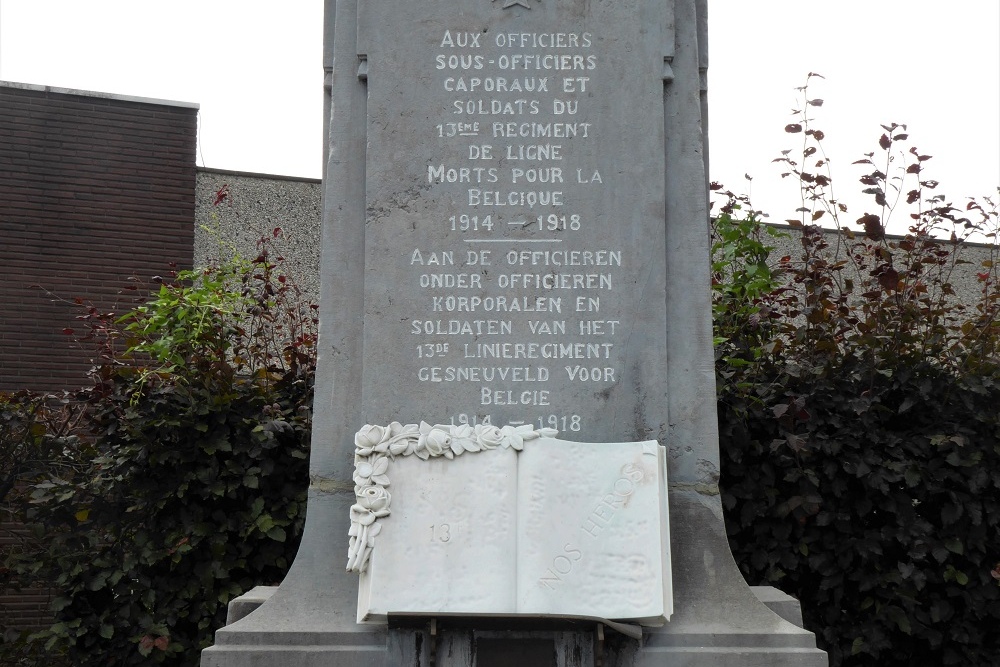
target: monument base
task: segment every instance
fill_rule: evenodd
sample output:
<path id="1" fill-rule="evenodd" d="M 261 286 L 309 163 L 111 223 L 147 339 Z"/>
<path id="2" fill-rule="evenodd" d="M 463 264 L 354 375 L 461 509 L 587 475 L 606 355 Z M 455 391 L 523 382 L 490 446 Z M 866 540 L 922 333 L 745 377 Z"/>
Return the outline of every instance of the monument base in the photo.
<path id="1" fill-rule="evenodd" d="M 553 659 L 538 664 L 581 667 L 827 667 L 827 654 L 816 648 L 814 635 L 800 627 L 801 615 L 796 601 L 771 587 L 749 587 L 742 578 L 728 549 L 718 495 L 675 489 L 671 491 L 670 519 L 675 543 L 673 567 L 676 611 L 666 627 L 654 629 L 644 628 L 642 640 L 634 640 L 602 627 L 607 642 L 597 641 L 598 624 L 567 628 L 509 629 L 462 626 L 450 620 L 432 632 L 429 622 L 422 628 L 393 628 L 359 625 L 343 611 L 341 596 L 355 596 L 356 580 L 345 576 L 322 549 L 306 537 L 297 563 L 281 587 L 258 587 L 230 603 L 230 624 L 216 632 L 216 645 L 203 651 L 201 667 L 414 667 L 428 664 L 433 649 L 437 667 L 489 667 L 492 654 L 502 664 L 532 665 L 531 655 L 554 655 Z M 326 515 L 332 524 L 345 515 L 351 499 L 340 494 L 324 494 L 312 499 L 310 519 Z M 328 579 L 315 576 L 320 570 L 327 570 Z M 336 585 L 317 586 L 324 579 Z M 501 662 L 511 656 L 521 656 L 511 662 Z"/>
<path id="2" fill-rule="evenodd" d="M 638 667 L 669 666 L 688 667 L 827 667 L 827 654 L 816 647 L 814 634 L 800 627 L 801 613 L 796 603 L 790 604 L 789 597 L 770 587 L 749 587 L 739 572 L 728 545 L 720 498 L 714 484 L 701 488 L 673 487 L 670 492 L 670 518 L 672 531 L 675 613 L 666 627 L 649 630 L 633 662 L 611 663 Z"/>
<path id="3" fill-rule="evenodd" d="M 215 644 L 202 652 L 201 667 L 384 667 L 386 663 L 386 634 L 384 630 L 356 624 L 352 604 L 344 604 L 357 598 L 357 578 L 344 572 L 341 558 L 334 558 L 329 549 L 329 535 L 346 535 L 346 519 L 354 497 L 352 491 L 331 487 L 329 482 L 314 480 L 309 495 L 307 520 L 298 554 L 287 576 L 279 587 L 258 587 L 230 603 L 230 624 L 216 631 Z"/>

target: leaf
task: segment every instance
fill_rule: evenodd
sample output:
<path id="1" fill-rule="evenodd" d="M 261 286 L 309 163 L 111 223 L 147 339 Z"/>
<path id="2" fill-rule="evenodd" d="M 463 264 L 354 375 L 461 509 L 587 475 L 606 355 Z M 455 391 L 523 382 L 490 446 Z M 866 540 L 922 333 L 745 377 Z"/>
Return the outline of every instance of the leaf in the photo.
<path id="1" fill-rule="evenodd" d="M 883 239 L 885 235 L 885 231 L 880 217 L 874 214 L 867 213 L 860 217 L 857 222 L 864 226 L 866 237 L 872 240 L 879 241 Z"/>
<path id="2" fill-rule="evenodd" d="M 798 133 L 802 131 L 802 125 L 797 123 L 793 123 L 785 126 L 785 132 L 790 133 Z"/>
<path id="3" fill-rule="evenodd" d="M 952 525 L 961 517 L 964 512 L 962 505 L 955 503 L 946 503 L 941 510 L 942 523 L 945 525 Z M 946 542 L 946 547 L 949 545 Z"/>
<path id="4" fill-rule="evenodd" d="M 884 134 L 880 137 L 879 143 L 880 147 L 884 150 L 888 150 L 891 146 L 892 142 L 888 135 Z"/>
<path id="5" fill-rule="evenodd" d="M 286 539 L 286 533 L 284 529 L 278 526 L 274 526 L 266 533 L 269 538 L 278 542 L 284 542 Z"/>
<path id="6" fill-rule="evenodd" d="M 901 608 L 894 605 L 886 606 L 886 614 L 890 620 L 894 622 L 901 631 L 909 635 L 912 631 L 909 619 L 906 614 Z"/>
<path id="7" fill-rule="evenodd" d="M 962 542 L 957 538 L 953 537 L 945 541 L 945 548 L 946 548 L 953 553 L 960 555 L 964 554 L 964 546 Z"/>

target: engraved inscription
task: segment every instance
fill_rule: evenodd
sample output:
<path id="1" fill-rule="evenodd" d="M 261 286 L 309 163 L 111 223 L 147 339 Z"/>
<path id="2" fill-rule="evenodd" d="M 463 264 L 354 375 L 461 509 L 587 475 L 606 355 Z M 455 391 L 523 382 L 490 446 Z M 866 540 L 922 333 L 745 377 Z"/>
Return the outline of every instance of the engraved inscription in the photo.
<path id="1" fill-rule="evenodd" d="M 649 170 L 630 160 L 636 149 L 622 150 L 621 139 L 646 131 L 647 116 L 632 112 L 631 93 L 620 89 L 622 79 L 636 66 L 631 47 L 598 22 L 538 4 L 537 11 L 471 26 L 466 18 L 444 14 L 418 28 L 408 44 L 405 81 L 393 71 L 376 74 L 379 60 L 371 54 L 370 87 L 384 81 L 380 90 L 370 88 L 371 142 L 409 181 L 376 171 L 369 185 L 369 252 L 368 270 L 388 283 L 380 292 L 382 324 L 395 329 L 403 344 L 384 358 L 372 357 L 398 376 L 400 394 L 430 392 L 452 423 L 486 423 L 493 418 L 586 432 L 602 418 L 624 416 L 629 373 L 638 363 L 627 347 L 647 284 L 645 274 L 655 246 L 635 231 L 638 222 L 662 217 L 662 165 Z M 658 63 L 648 66 L 653 86 L 662 85 Z"/>
<path id="2" fill-rule="evenodd" d="M 620 470 L 620 475 L 613 483 L 611 489 L 594 507 L 580 525 L 581 539 L 590 542 L 599 537 L 602 530 L 614 521 L 616 514 L 628 504 L 635 491 L 636 484 L 641 482 L 645 476 L 642 468 L 632 464 L 627 464 Z M 574 563 L 584 560 L 584 551 L 572 543 L 566 543 L 563 548 L 563 552 L 555 556 L 549 566 L 539 578 L 538 583 L 541 587 L 551 590 L 556 590 L 557 585 L 564 583 L 566 577 L 574 570 Z M 646 558 L 639 553 L 629 565 L 633 567 L 648 567 Z M 625 581 L 633 581 L 626 576 Z M 629 568 L 621 568 L 627 572 Z"/>
<path id="3" fill-rule="evenodd" d="M 496 35 L 445 29 L 430 66 L 440 74 L 436 83 L 447 101 L 443 108 L 468 119 L 431 125 L 437 139 L 446 139 L 439 159 L 426 165 L 426 183 L 433 186 L 458 186 L 464 193 L 442 231 L 462 233 L 471 246 L 459 271 L 419 273 L 418 286 L 429 291 L 423 316 L 409 322 L 411 335 L 448 338 L 449 343 L 419 342 L 416 359 L 442 359 L 452 364 L 417 366 L 416 379 L 422 383 L 467 383 L 474 386 L 479 407 L 506 406 L 553 407 L 560 391 L 551 381 L 614 386 L 621 377 L 613 338 L 622 320 L 592 320 L 590 315 L 601 311 L 601 295 L 615 292 L 624 255 L 619 248 L 593 248 L 571 237 L 585 229 L 584 209 L 572 210 L 575 188 L 600 186 L 605 181 L 598 168 L 583 165 L 598 127 L 588 118 L 586 100 L 601 72 L 592 32 L 501 32 Z M 411 266 L 455 266 L 454 250 L 412 249 Z M 581 415 L 539 415 L 538 424 L 551 420 L 580 428 Z M 537 243 L 573 243 L 576 247 L 539 250 L 518 246 L 516 240 Z M 497 255 L 486 244 L 512 238 L 512 245 Z M 437 314 L 486 314 L 484 319 L 437 318 Z M 604 363 L 556 365 L 563 360 L 599 360 Z M 523 382 L 545 386 L 536 390 L 511 388 Z M 507 116 L 533 116 L 531 122 L 505 120 Z M 499 265 L 499 271 L 481 270 Z"/>

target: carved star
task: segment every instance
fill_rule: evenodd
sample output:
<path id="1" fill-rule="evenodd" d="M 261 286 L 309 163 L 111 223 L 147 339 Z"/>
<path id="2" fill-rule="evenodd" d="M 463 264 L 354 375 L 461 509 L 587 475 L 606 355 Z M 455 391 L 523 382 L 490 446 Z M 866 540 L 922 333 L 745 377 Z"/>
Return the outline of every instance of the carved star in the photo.
<path id="1" fill-rule="evenodd" d="M 513 6 L 518 5 L 530 10 L 532 8 L 528 5 L 526 0 L 504 0 L 503 8 L 505 9 Z M 497 0 L 491 0 L 495 2 Z"/>

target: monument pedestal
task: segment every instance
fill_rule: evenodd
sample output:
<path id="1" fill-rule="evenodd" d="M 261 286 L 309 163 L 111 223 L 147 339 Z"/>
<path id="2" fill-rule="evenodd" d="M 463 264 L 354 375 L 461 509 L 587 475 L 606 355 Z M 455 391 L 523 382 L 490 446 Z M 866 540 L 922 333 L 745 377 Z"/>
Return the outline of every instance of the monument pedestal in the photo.
<path id="1" fill-rule="evenodd" d="M 593 622 L 545 620 L 526 623 L 513 619 L 432 619 L 421 622 L 413 618 L 399 626 L 391 624 L 388 631 L 387 667 L 419 665 L 430 667 L 512 667 L 602 667 L 606 664 L 605 630 L 601 624 Z"/>
<path id="2" fill-rule="evenodd" d="M 691 490 L 670 492 L 671 531 L 674 543 L 673 555 L 675 614 L 664 628 L 650 630 L 633 662 L 620 663 L 642 667 L 774 667 L 781 666 L 826 667 L 828 663 L 826 653 L 816 648 L 814 634 L 783 618 L 758 597 L 741 576 L 729 550 L 718 496 L 710 496 Z M 763 589 L 772 605 L 787 613 L 788 603 L 768 589 Z"/>
<path id="3" fill-rule="evenodd" d="M 230 603 L 230 611 L 246 612 L 247 602 L 263 601 L 259 607 L 240 619 L 216 631 L 215 644 L 202 652 L 201 667 L 386 667 L 386 635 L 384 628 L 356 624 L 357 578 L 343 569 L 344 541 L 349 525 L 349 511 L 354 499 L 352 487 L 314 478 L 309 495 L 307 519 L 302 542 L 294 564 L 279 587 L 257 587 L 246 596 L 251 600 Z"/>
<path id="4" fill-rule="evenodd" d="M 429 628 L 366 626 L 354 623 L 357 578 L 339 568 L 339 559 L 327 557 L 324 545 L 303 541 L 302 556 L 280 588 L 260 587 L 231 603 L 231 614 L 241 614 L 257 604 L 261 607 L 217 632 L 216 645 L 203 652 L 202 667 L 407 667 L 428 666 L 433 641 L 441 667 L 489 667 L 493 664 L 531 667 L 527 660 L 552 648 L 555 662 L 541 663 L 549 666 L 590 667 L 601 655 L 604 667 L 827 667 L 827 655 L 816 648 L 813 634 L 779 616 L 797 614 L 789 599 L 769 588 L 753 589 L 742 579 L 728 550 L 717 497 L 677 489 L 670 494 L 675 612 L 664 628 L 644 628 L 640 642 L 606 628 L 603 647 L 595 647 L 596 624 L 579 622 L 555 629 L 527 630 L 523 627 L 498 629 L 496 622 L 483 621 L 481 629 L 469 628 L 475 621 L 442 621 L 435 636 Z M 326 529 L 346 535 L 351 495 L 315 494 L 310 501 L 310 518 L 328 512 Z M 475 662 L 480 640 L 488 649 L 483 655 L 521 655 L 523 662 Z M 340 589 L 315 586 L 315 576 L 343 585 Z"/>

